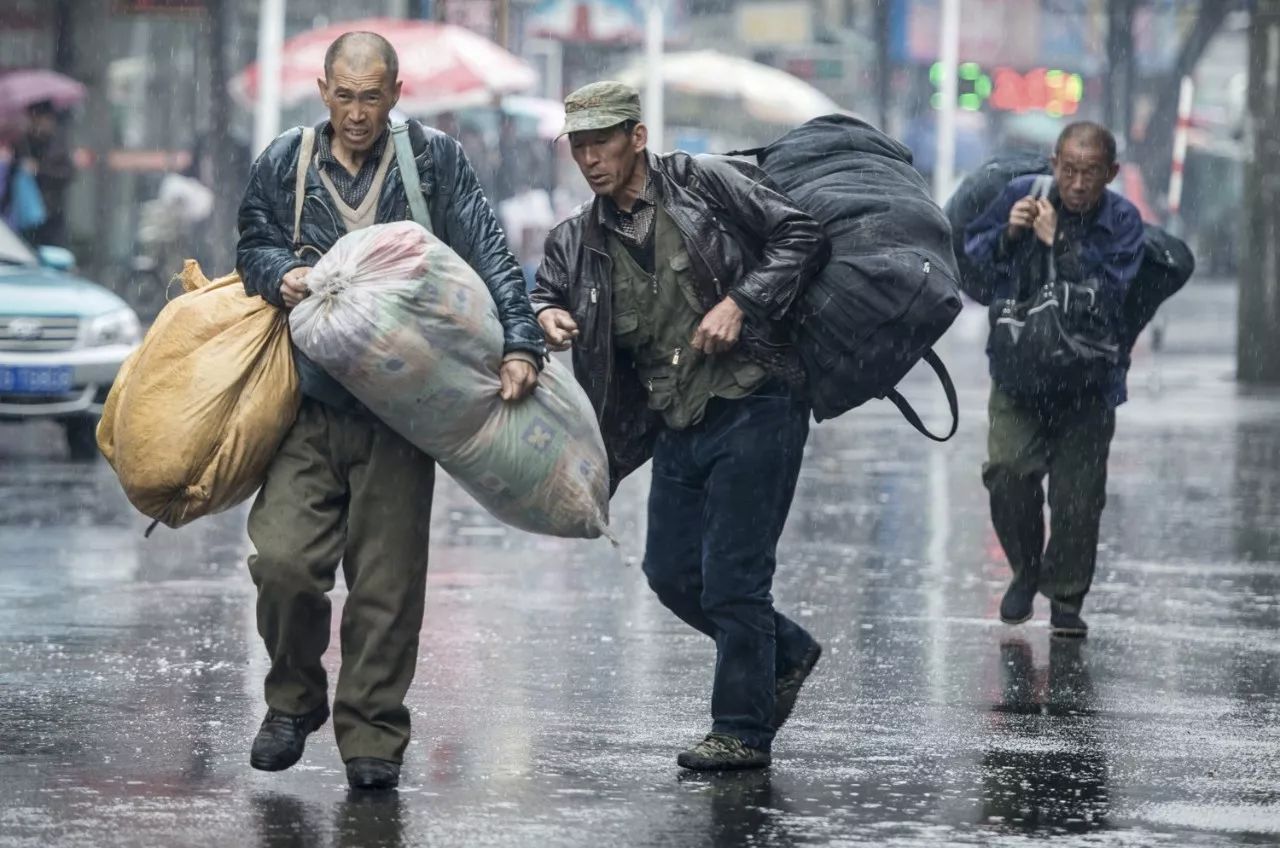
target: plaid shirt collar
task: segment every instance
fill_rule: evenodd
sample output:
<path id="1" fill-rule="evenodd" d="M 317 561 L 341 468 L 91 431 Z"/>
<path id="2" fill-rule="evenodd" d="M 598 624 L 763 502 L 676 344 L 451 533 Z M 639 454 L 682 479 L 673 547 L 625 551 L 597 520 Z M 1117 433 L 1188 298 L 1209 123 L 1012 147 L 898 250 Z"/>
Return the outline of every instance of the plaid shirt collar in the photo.
<path id="1" fill-rule="evenodd" d="M 605 197 L 599 207 L 599 220 L 600 224 L 634 246 L 643 246 L 652 234 L 659 197 L 654 172 L 654 159 L 650 154 L 646 161 L 646 181 L 643 189 L 637 198 L 631 212 L 625 212 L 618 207 L 612 198 Z"/>
<path id="2" fill-rule="evenodd" d="M 326 121 L 321 126 L 316 134 L 317 166 L 324 169 L 338 191 L 344 203 L 353 208 L 359 207 L 369 192 L 390 137 L 389 127 L 385 128 L 372 147 L 357 173 L 353 175 L 337 160 L 332 151 L 332 136 L 334 131 L 330 122 Z"/>

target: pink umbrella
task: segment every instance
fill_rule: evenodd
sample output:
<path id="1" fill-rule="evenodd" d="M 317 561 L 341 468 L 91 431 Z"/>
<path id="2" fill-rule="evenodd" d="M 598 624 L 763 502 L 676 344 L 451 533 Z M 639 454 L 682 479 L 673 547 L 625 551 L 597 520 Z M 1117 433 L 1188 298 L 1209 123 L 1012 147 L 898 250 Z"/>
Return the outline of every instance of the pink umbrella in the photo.
<path id="1" fill-rule="evenodd" d="M 83 101 L 87 94 L 87 89 L 83 84 L 62 74 L 46 70 L 23 70 L 0 74 L 0 121 L 10 121 L 21 117 L 23 112 L 31 105 L 50 100 L 57 109 L 66 109 Z"/>
<path id="2" fill-rule="evenodd" d="M 318 96 L 315 80 L 322 76 L 325 51 L 338 36 L 349 31 L 373 31 L 383 36 L 394 46 L 398 54 L 403 92 L 399 108 L 409 115 L 488 104 L 498 95 L 527 91 L 537 83 L 536 72 L 527 63 L 483 37 L 461 27 L 433 22 L 393 19 L 368 19 L 340 23 L 303 33 L 284 42 L 281 84 L 283 106 L 294 106 Z M 233 93 L 248 106 L 257 99 L 259 69 L 255 63 L 232 80 Z"/>

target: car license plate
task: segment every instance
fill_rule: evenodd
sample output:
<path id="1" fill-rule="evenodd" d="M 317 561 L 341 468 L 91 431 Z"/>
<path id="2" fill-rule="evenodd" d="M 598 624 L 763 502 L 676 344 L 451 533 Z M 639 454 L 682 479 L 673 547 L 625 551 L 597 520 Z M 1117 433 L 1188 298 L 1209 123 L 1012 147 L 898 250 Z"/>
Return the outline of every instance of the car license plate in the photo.
<path id="1" fill-rule="evenodd" d="M 73 369 L 69 367 L 0 367 L 0 393 L 15 394 L 62 394 L 70 391 L 73 386 Z"/>

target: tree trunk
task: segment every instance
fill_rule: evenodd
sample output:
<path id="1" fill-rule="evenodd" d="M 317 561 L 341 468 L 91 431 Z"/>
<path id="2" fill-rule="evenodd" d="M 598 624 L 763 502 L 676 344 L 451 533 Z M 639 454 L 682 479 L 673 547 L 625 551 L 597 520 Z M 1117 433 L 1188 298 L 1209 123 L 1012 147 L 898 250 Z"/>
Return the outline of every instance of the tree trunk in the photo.
<path id="1" fill-rule="evenodd" d="M 1248 107 L 1254 155 L 1246 173 L 1246 237 L 1243 244 L 1237 359 L 1238 378 L 1245 383 L 1280 384 L 1280 265 L 1280 0 L 1257 0 L 1250 30 Z"/>
<path id="2" fill-rule="evenodd" d="M 1176 126 L 1178 101 L 1182 78 L 1193 72 L 1213 37 L 1217 34 L 1229 12 L 1237 6 L 1235 0 L 1202 0 L 1195 23 L 1183 43 L 1175 60 L 1174 67 L 1161 83 L 1157 92 L 1155 107 L 1146 128 L 1143 140 L 1137 147 L 1135 160 L 1141 167 L 1149 187 L 1156 196 L 1162 196 L 1167 188 L 1172 168 L 1173 137 Z"/>
<path id="3" fill-rule="evenodd" d="M 1107 60 L 1108 72 L 1106 80 L 1107 92 L 1104 121 L 1126 145 L 1131 140 L 1133 119 L 1133 101 L 1135 66 L 1133 30 L 1135 5 L 1135 0 L 1108 0 Z"/>

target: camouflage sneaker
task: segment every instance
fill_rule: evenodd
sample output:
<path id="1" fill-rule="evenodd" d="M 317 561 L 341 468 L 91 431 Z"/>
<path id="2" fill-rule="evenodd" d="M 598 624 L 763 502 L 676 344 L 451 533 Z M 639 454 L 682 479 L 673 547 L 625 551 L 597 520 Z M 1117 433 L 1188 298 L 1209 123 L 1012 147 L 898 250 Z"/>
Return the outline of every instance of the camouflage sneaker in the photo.
<path id="1" fill-rule="evenodd" d="M 776 683 L 773 723 L 775 730 L 780 729 L 785 724 L 794 708 L 800 690 L 820 658 L 822 653 L 822 646 L 815 641 L 803 658 L 799 665 L 786 674 L 777 678 Z"/>
<path id="2" fill-rule="evenodd" d="M 771 764 L 771 757 L 769 752 L 748 747 L 737 737 L 727 734 L 712 732 L 703 741 L 678 756 L 677 761 L 678 765 L 687 769 L 702 771 L 740 770 L 765 768 Z"/>

